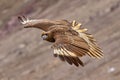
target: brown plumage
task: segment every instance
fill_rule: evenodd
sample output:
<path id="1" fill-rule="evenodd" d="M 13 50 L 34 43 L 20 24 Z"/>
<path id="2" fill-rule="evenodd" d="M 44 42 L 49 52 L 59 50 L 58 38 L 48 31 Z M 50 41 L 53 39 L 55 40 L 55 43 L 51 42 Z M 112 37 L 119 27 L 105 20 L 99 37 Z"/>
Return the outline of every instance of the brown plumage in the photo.
<path id="1" fill-rule="evenodd" d="M 25 28 L 36 28 L 40 29 L 44 31 L 41 36 L 44 39 L 42 40 L 46 40 L 50 42 L 53 42 L 52 48 L 54 49 L 54 55 L 55 57 L 59 57 L 62 61 L 65 61 L 72 65 L 73 63 L 76 66 L 80 66 L 78 65 L 84 66 L 83 62 L 78 58 L 81 57 L 85 55 L 88 55 L 93 58 L 98 58 L 98 59 L 102 57 L 103 55 L 101 50 L 96 43 L 96 42 L 92 35 L 91 35 L 85 32 L 88 30 L 84 28 L 81 28 L 81 24 L 77 23 L 74 21 L 71 23 L 66 20 L 56 20 L 54 21 L 46 19 L 32 20 L 30 20 L 23 16 L 22 16 L 18 17 L 18 18 Z"/>

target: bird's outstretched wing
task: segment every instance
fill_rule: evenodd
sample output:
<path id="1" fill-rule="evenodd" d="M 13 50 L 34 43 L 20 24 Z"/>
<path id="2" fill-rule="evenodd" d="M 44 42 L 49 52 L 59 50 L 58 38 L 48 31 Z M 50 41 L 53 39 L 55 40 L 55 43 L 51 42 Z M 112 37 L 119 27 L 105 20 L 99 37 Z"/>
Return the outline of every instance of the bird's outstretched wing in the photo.
<path id="1" fill-rule="evenodd" d="M 33 20 L 35 19 L 31 20 L 29 19 L 24 16 L 19 16 L 18 19 L 24 26 L 26 28 L 38 28 L 45 31 L 48 31 L 51 26 L 56 25 L 70 25 L 70 23 L 66 20 L 56 20 L 54 21 L 46 19 L 41 19 L 35 20 L 37 19 Z"/>
<path id="2" fill-rule="evenodd" d="M 77 57 L 83 57 L 81 56 L 86 55 L 89 49 L 89 46 L 88 45 L 83 39 L 76 36 L 61 35 L 57 35 L 55 38 L 56 40 L 52 47 L 54 50 L 54 56 L 58 56 L 62 61 L 66 61 L 70 64 L 72 65 L 73 64 L 77 66 L 79 66 L 79 64 L 83 66 L 84 66 L 84 65 L 80 59 Z"/>
<path id="3" fill-rule="evenodd" d="M 72 35 L 71 31 L 69 32 L 64 32 L 67 34 L 64 34 L 64 35 L 57 32 L 56 31 L 56 35 L 54 35 L 55 41 L 55 42 L 52 47 L 54 50 L 54 55 L 59 57 L 62 61 L 66 61 L 70 64 L 72 65 L 73 64 L 77 66 L 82 65 L 83 67 L 83 64 L 81 60 L 78 58 L 81 57 L 87 54 L 88 55 L 93 58 L 97 58 L 99 59 L 103 57 L 103 56 L 102 52 L 103 53 L 96 43 L 96 42 L 92 35 L 91 35 L 87 33 L 84 32 L 88 30 L 86 29 L 80 28 L 80 24 L 76 24 L 75 26 L 74 21 L 72 25 L 72 30 L 76 31 L 79 34 L 77 35 Z"/>

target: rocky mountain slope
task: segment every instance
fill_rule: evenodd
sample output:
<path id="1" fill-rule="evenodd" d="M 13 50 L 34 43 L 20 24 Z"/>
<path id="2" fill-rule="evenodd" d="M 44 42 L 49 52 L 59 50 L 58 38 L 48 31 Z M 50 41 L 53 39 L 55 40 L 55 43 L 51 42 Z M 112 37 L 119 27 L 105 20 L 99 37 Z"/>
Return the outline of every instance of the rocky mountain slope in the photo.
<path id="1" fill-rule="evenodd" d="M 120 0 L 65 0 L 0 0 L 0 11 L 1 9 L 0 18 L 1 16 L 0 23 L 0 80 L 119 80 L 120 78 L 120 48 L 119 50 L 120 44 Z M 85 67 L 79 67 L 71 66 L 66 63 L 62 62 L 57 58 L 54 58 L 52 49 L 50 47 L 51 45 L 52 44 L 42 40 L 40 37 L 41 31 L 37 29 L 24 29 L 22 25 L 17 21 L 17 16 L 20 15 L 25 15 L 33 19 L 40 18 L 45 18 L 54 20 L 57 19 L 66 19 L 70 21 L 75 20 L 82 23 L 84 27 L 88 28 L 89 32 L 93 34 L 97 40 L 99 45 L 100 45 L 104 52 L 104 58 L 99 60 L 89 58 L 88 56 L 81 58 L 84 63 L 85 63 Z"/>

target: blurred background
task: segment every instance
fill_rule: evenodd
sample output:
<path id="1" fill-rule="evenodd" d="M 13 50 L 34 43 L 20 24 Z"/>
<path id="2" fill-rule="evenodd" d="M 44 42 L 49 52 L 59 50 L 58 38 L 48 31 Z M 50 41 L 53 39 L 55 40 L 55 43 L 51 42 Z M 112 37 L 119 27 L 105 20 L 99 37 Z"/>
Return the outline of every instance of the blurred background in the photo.
<path id="1" fill-rule="evenodd" d="M 120 80 L 120 0 L 0 0 L 0 80 Z M 23 29 L 23 27 L 18 21 L 16 17 L 20 15 L 24 15 L 32 19 L 50 19 L 54 20 L 59 19 L 66 19 L 70 21 L 75 20 L 82 23 L 83 27 L 87 28 L 89 33 L 93 34 L 95 38 L 96 38 L 98 43 L 104 52 L 104 58 L 99 60 L 95 59 L 91 59 L 90 57 L 86 56 L 80 59 L 85 63 L 85 67 L 76 67 L 73 65 L 71 66 L 68 64 L 59 60 L 58 58 L 54 58 L 53 55 L 53 51 L 50 47 L 51 43 L 44 41 L 40 38 L 41 34 L 41 30 L 35 29 Z"/>

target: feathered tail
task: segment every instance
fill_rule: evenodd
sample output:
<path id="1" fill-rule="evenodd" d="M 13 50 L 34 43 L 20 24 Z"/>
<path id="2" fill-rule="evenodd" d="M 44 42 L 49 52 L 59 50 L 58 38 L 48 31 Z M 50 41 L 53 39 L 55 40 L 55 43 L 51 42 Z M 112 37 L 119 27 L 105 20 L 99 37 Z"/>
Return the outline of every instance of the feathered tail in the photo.
<path id="1" fill-rule="evenodd" d="M 85 28 L 81 28 L 81 24 L 80 23 L 76 23 L 76 21 L 73 21 L 72 24 L 72 29 L 78 32 L 80 37 L 82 38 L 88 43 L 89 47 L 90 47 L 88 52 L 87 53 L 88 55 L 94 58 L 98 58 L 99 59 L 103 57 L 103 53 L 101 49 L 100 49 L 96 43 L 96 41 L 93 36 L 93 35 L 86 33 L 87 29 Z"/>

